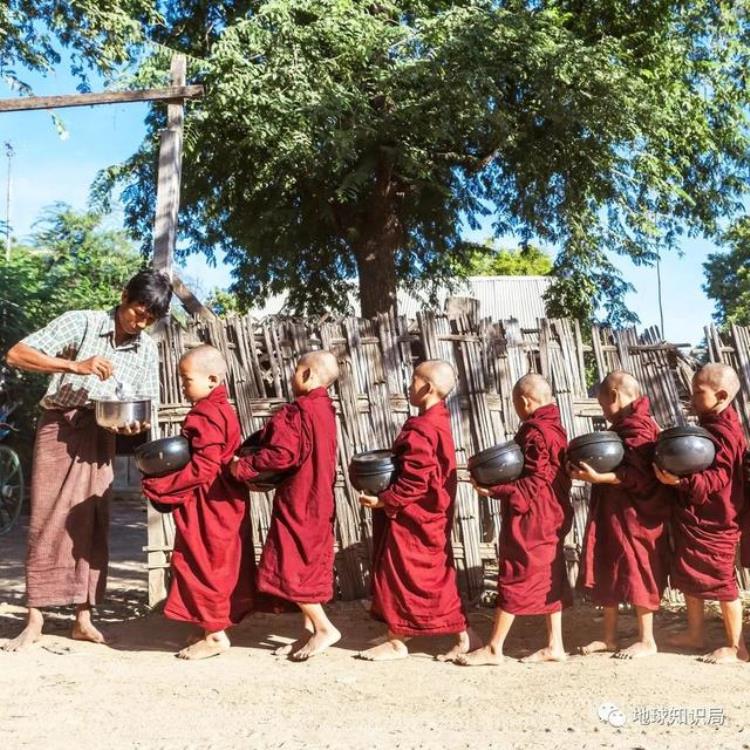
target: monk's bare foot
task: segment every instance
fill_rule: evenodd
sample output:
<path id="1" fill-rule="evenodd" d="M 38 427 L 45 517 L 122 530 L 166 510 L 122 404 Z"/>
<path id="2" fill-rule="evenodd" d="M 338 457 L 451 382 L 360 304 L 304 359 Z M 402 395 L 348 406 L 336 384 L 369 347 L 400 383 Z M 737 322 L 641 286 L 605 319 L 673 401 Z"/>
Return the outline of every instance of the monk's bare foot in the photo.
<path id="1" fill-rule="evenodd" d="M 608 643 L 604 641 L 596 640 L 584 646 L 578 648 L 578 650 L 580 655 L 587 656 L 595 653 L 610 652 L 616 652 L 618 649 L 618 645 L 616 642 Z"/>
<path id="2" fill-rule="evenodd" d="M 565 651 L 561 649 L 553 649 L 550 647 L 545 647 L 519 660 L 523 663 L 561 662 L 567 661 L 567 655 Z"/>
<path id="3" fill-rule="evenodd" d="M 701 650 L 705 648 L 705 641 L 703 636 L 696 636 L 688 632 L 684 632 L 668 637 L 666 640 L 666 644 L 671 648 L 687 650 Z"/>
<path id="4" fill-rule="evenodd" d="M 103 634 L 90 622 L 82 622 L 78 621 L 74 623 L 72 630 L 71 636 L 74 640 L 87 641 L 99 644 L 106 644 L 107 642 Z"/>
<path id="5" fill-rule="evenodd" d="M 613 654 L 613 658 L 627 660 L 645 657 L 657 654 L 657 648 L 656 643 L 652 641 L 648 642 L 639 641 L 630 645 L 630 646 Z"/>
<path id="6" fill-rule="evenodd" d="M 364 660 L 374 662 L 400 660 L 408 657 L 408 648 L 404 642 L 397 639 L 392 639 L 364 651 L 358 652 L 357 657 Z"/>
<path id="7" fill-rule="evenodd" d="M 698 660 L 704 663 L 717 664 L 723 664 L 743 662 L 748 661 L 748 651 L 743 646 L 739 649 L 734 647 L 722 647 L 700 657 Z"/>
<path id="8" fill-rule="evenodd" d="M 229 650 L 231 644 L 225 633 L 215 633 L 206 636 L 193 644 L 183 649 L 176 654 L 177 658 L 187 660 L 199 660 L 217 656 Z"/>
<path id="9" fill-rule="evenodd" d="M 442 662 L 455 662 L 457 658 L 461 655 L 467 654 L 481 647 L 481 641 L 472 628 L 467 631 L 460 633 L 456 644 L 448 652 L 435 656 L 436 660 Z"/>
<path id="10" fill-rule="evenodd" d="M 494 666 L 502 664 L 505 659 L 501 651 L 497 650 L 489 644 L 467 653 L 456 656 L 455 663 L 464 666 L 483 666 L 487 665 Z"/>
<path id="11" fill-rule="evenodd" d="M 3 644 L 0 648 L 7 652 L 21 652 L 30 649 L 33 644 L 40 640 L 42 632 L 41 626 L 29 624 L 24 629 L 19 635 Z"/>
<path id="12" fill-rule="evenodd" d="M 336 628 L 332 627 L 324 630 L 319 630 L 311 636 L 303 646 L 291 654 L 290 657 L 293 661 L 305 661 L 324 652 L 329 648 L 340 640 L 341 634 Z"/>

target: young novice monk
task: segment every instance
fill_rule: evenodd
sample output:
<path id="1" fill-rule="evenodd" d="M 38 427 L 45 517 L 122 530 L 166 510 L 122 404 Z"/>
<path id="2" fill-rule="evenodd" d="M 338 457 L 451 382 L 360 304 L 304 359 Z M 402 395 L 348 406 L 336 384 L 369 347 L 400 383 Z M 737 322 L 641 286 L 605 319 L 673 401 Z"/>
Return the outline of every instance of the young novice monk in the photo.
<path id="1" fill-rule="evenodd" d="M 674 553 L 671 571 L 671 584 L 685 595 L 687 610 L 687 631 L 671 641 L 673 646 L 704 649 L 704 600 L 719 600 L 727 638 L 727 646 L 719 648 L 700 658 L 706 663 L 723 663 L 749 660 L 742 630 L 742 608 L 735 577 L 735 555 L 740 533 L 739 520 L 743 510 L 744 496 L 742 461 L 746 443 L 738 417 L 731 403 L 739 391 L 739 380 L 735 371 L 726 364 L 712 363 L 701 368 L 693 378 L 692 405 L 702 426 L 712 434 L 716 448 L 716 457 L 712 467 L 682 479 L 654 466 L 659 481 L 677 487 L 679 498 L 673 517 Z"/>
<path id="2" fill-rule="evenodd" d="M 230 643 L 225 631 L 230 625 L 237 624 L 252 609 L 254 567 L 245 488 L 231 478 L 227 469 L 240 443 L 240 426 L 235 412 L 228 401 L 224 382 L 226 365 L 220 352 L 212 346 L 202 345 L 184 355 L 178 364 L 184 396 L 194 405 L 185 420 L 182 433 L 191 442 L 191 460 L 183 469 L 162 477 L 143 478 L 143 492 L 149 499 L 174 507 L 176 534 L 171 563 L 172 581 L 164 612 L 167 617 L 196 624 L 201 630 L 201 636 L 177 655 L 184 659 L 200 659 L 217 655 L 227 650 Z"/>
<path id="3" fill-rule="evenodd" d="M 271 522 L 258 570 L 258 591 L 295 603 L 303 613 L 306 630 L 313 631 L 309 639 L 290 653 L 293 660 L 302 661 L 323 652 L 339 640 L 340 634 L 327 617 L 322 605 L 333 598 L 334 529 L 334 486 L 336 474 L 336 423 L 333 403 L 327 391 L 339 375 L 337 359 L 327 351 L 316 351 L 301 356 L 291 380 L 295 401 L 282 407 L 267 423 L 260 435 L 261 450 L 236 459 L 230 468 L 235 478 L 250 484 L 263 471 L 283 471 L 291 474 L 275 491 Z"/>
<path id="4" fill-rule="evenodd" d="M 497 609 L 490 640 L 485 646 L 457 659 L 461 665 L 495 665 L 502 663 L 504 643 L 516 615 L 546 615 L 548 640 L 546 646 L 522 660 L 527 662 L 562 661 L 566 659 L 561 626 L 561 610 L 573 602 L 566 574 L 563 543 L 572 523 L 573 513 L 569 498 L 570 480 L 564 470 L 567 438 L 549 383 L 539 374 L 527 374 L 516 383 L 513 390 L 513 403 L 522 423 L 515 437 L 524 454 L 524 468 L 521 477 L 513 482 L 489 488 L 474 485 L 480 495 L 501 499 L 501 528 L 499 540 L 499 564 Z"/>
<path id="5" fill-rule="evenodd" d="M 454 371 L 448 363 L 435 360 L 421 363 L 414 371 L 409 390 L 409 402 L 419 409 L 419 415 L 408 419 L 393 446 L 399 468 L 396 481 L 377 497 L 362 494 L 360 501 L 364 507 L 384 509 L 385 523 L 375 543 L 372 577 L 372 616 L 388 626 L 387 641 L 358 654 L 360 658 L 371 661 L 395 660 L 408 656 L 407 642 L 412 636 L 456 634 L 456 644 L 448 653 L 437 658 L 448 661 L 471 649 L 474 645 L 458 590 L 451 546 L 451 536 L 457 480 L 455 452 L 448 409 L 443 400 L 455 386 Z"/>
<path id="6" fill-rule="evenodd" d="M 673 505 L 674 493 L 656 480 L 652 467 L 655 442 L 660 430 L 650 413 L 650 401 L 642 393 L 638 381 L 629 373 L 616 371 L 608 374 L 599 387 L 598 400 L 606 418 L 623 441 L 625 452 L 621 465 L 614 472 L 598 473 L 586 464 L 568 466 L 571 477 L 593 484 L 581 566 L 581 586 L 588 591 L 594 603 L 604 608 L 604 640 L 592 642 L 580 650 L 585 655 L 601 651 L 614 651 L 618 658 L 633 658 L 655 654 L 657 649 L 653 634 L 653 614 L 659 607 L 668 574 L 668 541 L 666 526 Z M 617 631 L 618 606 L 620 602 L 633 604 L 637 616 L 639 633 L 638 641 L 618 652 Z"/>

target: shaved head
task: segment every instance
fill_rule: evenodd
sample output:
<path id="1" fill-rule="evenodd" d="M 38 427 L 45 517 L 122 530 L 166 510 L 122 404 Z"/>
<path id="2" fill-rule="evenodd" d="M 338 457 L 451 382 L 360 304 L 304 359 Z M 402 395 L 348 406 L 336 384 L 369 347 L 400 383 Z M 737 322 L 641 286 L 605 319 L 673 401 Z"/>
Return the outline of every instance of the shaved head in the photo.
<path id="1" fill-rule="evenodd" d="M 695 373 L 693 380 L 694 384 L 703 384 L 707 385 L 714 391 L 726 391 L 729 401 L 734 399 L 740 389 L 740 383 L 739 378 L 735 370 L 728 365 L 721 363 L 710 363 L 705 365 Z"/>
<path id="2" fill-rule="evenodd" d="M 609 373 L 604 379 L 600 385 L 600 389 L 609 395 L 616 392 L 620 392 L 628 401 L 632 401 L 641 397 L 642 393 L 641 387 L 638 381 L 631 373 L 621 370 L 616 370 Z"/>
<path id="3" fill-rule="evenodd" d="M 193 368 L 206 375 L 216 375 L 221 381 L 225 378 L 227 371 L 227 367 L 225 359 L 218 349 L 210 345 L 204 344 L 190 350 L 181 357 L 180 364 Z"/>
<path id="4" fill-rule="evenodd" d="M 327 388 L 339 378 L 339 367 L 336 357 L 330 352 L 323 350 L 316 350 L 307 353 L 301 356 L 298 362 L 298 366 L 309 368 L 321 385 Z"/>
<path id="5" fill-rule="evenodd" d="M 426 360 L 417 366 L 414 372 L 433 386 L 441 399 L 444 398 L 454 389 L 456 381 L 455 372 L 453 368 L 448 362 L 441 360 Z"/>
<path id="6" fill-rule="evenodd" d="M 515 384 L 513 388 L 513 394 L 518 397 L 524 396 L 538 404 L 545 405 L 553 401 L 553 394 L 551 386 L 547 379 L 536 373 L 528 373 L 520 378 Z"/>

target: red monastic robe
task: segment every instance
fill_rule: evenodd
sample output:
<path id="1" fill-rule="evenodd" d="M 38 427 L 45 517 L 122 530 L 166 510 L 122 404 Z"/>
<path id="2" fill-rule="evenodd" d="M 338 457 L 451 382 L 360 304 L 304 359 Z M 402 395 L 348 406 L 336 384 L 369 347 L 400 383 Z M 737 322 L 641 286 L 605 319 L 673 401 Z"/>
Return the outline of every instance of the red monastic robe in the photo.
<path id="1" fill-rule="evenodd" d="M 380 527 L 376 536 L 372 575 L 372 616 L 386 623 L 392 633 L 411 636 L 459 633 L 467 629 L 467 621 L 458 590 L 451 544 L 451 537 L 457 481 L 455 452 L 448 409 L 441 401 L 422 414 L 408 419 L 394 445 L 398 469 L 397 478 L 391 486 L 378 495 L 385 508 L 377 521 Z"/>
<path id="2" fill-rule="evenodd" d="M 523 474 L 517 480 L 491 488 L 492 495 L 501 500 L 501 528 L 499 538 L 498 608 L 515 615 L 535 615 L 556 612 L 572 604 L 572 593 L 567 579 L 564 552 L 564 538 L 572 526 L 573 513 L 569 495 L 571 483 L 564 468 L 567 436 L 561 421 L 558 407 L 552 403 L 537 409 L 520 427 L 515 437 L 524 454 Z"/>
<path id="3" fill-rule="evenodd" d="M 182 432 L 191 444 L 192 459 L 183 469 L 162 477 L 143 478 L 143 491 L 147 497 L 160 503 L 173 505 L 176 534 L 171 563 L 172 581 L 164 612 L 168 618 L 199 624 L 207 632 L 215 632 L 237 623 L 252 609 L 255 576 L 246 489 L 229 475 L 228 467 L 240 443 L 240 427 L 235 411 L 228 402 L 226 388 L 220 384 L 205 398 L 195 404 L 186 417 Z"/>
<path id="4" fill-rule="evenodd" d="M 687 595 L 706 600 L 731 601 L 739 598 L 735 575 L 735 556 L 740 533 L 739 524 L 744 504 L 744 489 L 742 461 L 746 443 L 738 417 L 733 407 L 729 406 L 718 415 L 711 414 L 701 417 L 700 424 L 711 433 L 716 444 L 716 457 L 713 465 L 704 471 L 683 478 L 678 486 L 679 498 L 673 518 L 674 552 L 671 574 L 671 584 Z"/>
<path id="5" fill-rule="evenodd" d="M 333 598 L 334 535 L 336 462 L 336 427 L 333 403 L 325 388 L 318 388 L 284 406 L 267 422 L 260 435 L 261 450 L 241 458 L 234 468 L 236 478 L 250 483 L 263 471 L 289 471 L 290 475 L 275 491 L 271 522 L 258 570 L 258 588 L 261 592 L 299 603 L 323 603 Z"/>
<path id="6" fill-rule="evenodd" d="M 646 396 L 633 402 L 631 411 L 611 426 L 620 437 L 625 447 L 624 460 L 615 472 L 621 485 L 593 485 L 583 548 L 580 585 L 587 590 L 596 605 L 611 607 L 627 602 L 651 610 L 658 609 L 667 582 L 669 551 L 667 524 L 676 496 L 674 491 L 657 480 L 652 467 L 655 444 L 660 430 L 650 413 L 650 402 Z"/>

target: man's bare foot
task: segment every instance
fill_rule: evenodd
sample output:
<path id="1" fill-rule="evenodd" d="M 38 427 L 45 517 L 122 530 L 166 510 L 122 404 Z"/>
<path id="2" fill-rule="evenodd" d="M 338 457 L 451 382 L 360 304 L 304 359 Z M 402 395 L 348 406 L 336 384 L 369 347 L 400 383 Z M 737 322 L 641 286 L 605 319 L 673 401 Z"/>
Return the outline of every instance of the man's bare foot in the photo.
<path id="1" fill-rule="evenodd" d="M 459 655 L 467 654 L 481 647 L 481 641 L 472 628 L 459 634 L 456 644 L 450 650 L 443 654 L 440 654 L 435 657 L 437 661 L 444 662 L 454 662 Z"/>
<path id="2" fill-rule="evenodd" d="M 71 637 L 75 640 L 87 641 L 99 644 L 106 644 L 107 642 L 103 634 L 90 622 L 84 622 L 76 621 L 73 626 L 71 634 Z"/>
<path id="3" fill-rule="evenodd" d="M 524 663 L 558 662 L 562 662 L 567 660 L 567 653 L 563 650 L 554 650 L 550 647 L 545 647 L 519 660 Z"/>
<path id="4" fill-rule="evenodd" d="M 7 652 L 21 652 L 30 649 L 33 644 L 40 640 L 42 632 L 42 627 L 35 624 L 28 624 L 20 634 L 14 638 L 9 640 L 0 647 Z"/>
<path id="5" fill-rule="evenodd" d="M 464 666 L 480 666 L 489 665 L 494 666 L 502 664 L 505 659 L 501 651 L 497 650 L 489 644 L 467 653 L 456 656 L 455 663 Z"/>
<path id="6" fill-rule="evenodd" d="M 357 658 L 368 661 L 374 662 L 400 660 L 408 657 L 408 648 L 404 642 L 397 639 L 388 640 L 367 650 L 359 652 Z"/>
<path id="7" fill-rule="evenodd" d="M 686 631 L 669 637 L 666 640 L 666 644 L 672 648 L 687 650 L 701 650 L 705 648 L 705 640 L 703 636 L 696 636 Z"/>
<path id="8" fill-rule="evenodd" d="M 743 662 L 748 662 L 748 653 L 744 646 L 739 648 L 733 647 L 722 647 L 715 650 L 698 658 L 698 660 L 704 663 L 717 664 L 723 664 Z"/>
<path id="9" fill-rule="evenodd" d="M 44 620 L 41 610 L 32 607 L 28 609 L 26 626 L 19 635 L 3 644 L 0 648 L 7 652 L 19 652 L 28 650 L 35 643 L 41 638 Z"/>
<path id="10" fill-rule="evenodd" d="M 595 640 L 584 646 L 578 648 L 579 655 L 587 656 L 595 653 L 610 652 L 615 652 L 618 650 L 618 646 L 617 642 L 608 643 L 600 640 Z"/>
<path id="11" fill-rule="evenodd" d="M 225 633 L 215 633 L 207 635 L 193 644 L 183 649 L 175 655 L 177 658 L 187 660 L 199 660 L 208 658 L 219 655 L 229 649 L 231 644 Z"/>
<path id="12" fill-rule="evenodd" d="M 627 660 L 645 657 L 655 655 L 658 650 L 655 642 L 651 641 L 649 642 L 639 641 L 632 644 L 628 647 L 614 653 L 612 658 Z"/>
<path id="13" fill-rule="evenodd" d="M 291 653 L 290 658 L 294 661 L 305 661 L 324 652 L 330 647 L 339 641 L 341 637 L 341 633 L 334 627 L 324 630 L 319 630 L 313 634 L 301 648 Z"/>

